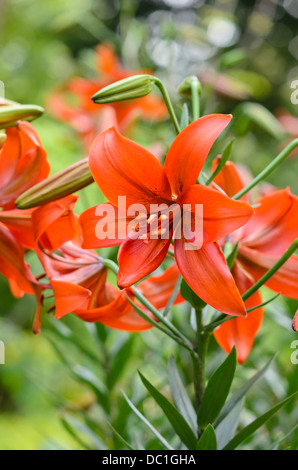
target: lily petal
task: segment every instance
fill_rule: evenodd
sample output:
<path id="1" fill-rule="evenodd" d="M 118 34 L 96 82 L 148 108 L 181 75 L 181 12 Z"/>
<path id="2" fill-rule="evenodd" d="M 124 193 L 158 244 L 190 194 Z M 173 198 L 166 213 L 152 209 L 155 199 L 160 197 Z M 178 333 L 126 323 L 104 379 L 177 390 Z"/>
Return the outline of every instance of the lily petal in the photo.
<path id="1" fill-rule="evenodd" d="M 167 175 L 170 182 L 173 194 L 178 195 L 196 183 L 198 176 L 213 145 L 216 139 L 229 123 L 232 119 L 232 115 L 223 115 L 215 114 L 205 116 L 197 120 L 185 128 L 176 138 L 170 148 L 166 158 L 165 169 Z"/>
<path id="2" fill-rule="evenodd" d="M 9 280 L 12 280 L 12 286 L 18 286 L 18 296 L 20 296 L 21 292 L 34 295 L 35 293 L 33 285 L 36 281 L 24 259 L 24 249 L 8 229 L 0 225 L 0 273 Z"/>
<path id="3" fill-rule="evenodd" d="M 32 125 L 27 122 L 20 122 L 14 127 L 7 130 L 7 139 L 0 151 L 0 205 L 7 209 L 12 209 L 16 198 L 25 191 L 48 176 L 50 169 L 47 159 L 47 153 L 42 147 L 36 132 Z"/>
<path id="4" fill-rule="evenodd" d="M 261 198 L 258 202 L 254 215 L 248 224 L 244 227 L 242 242 L 249 245 L 253 244 L 257 244 L 260 239 L 267 235 L 271 238 L 270 245 L 274 246 L 278 243 L 280 238 L 283 240 L 287 238 L 286 231 L 281 232 L 278 234 L 275 232 L 272 238 L 273 230 L 275 231 L 282 227 L 284 218 L 292 208 L 295 197 L 290 193 L 289 189 L 284 190 L 274 191 L 274 192 Z M 296 217 L 293 217 L 292 224 L 291 224 L 294 230 L 296 229 L 296 239 L 297 237 L 297 216 L 298 206 L 296 201 Z M 287 240 L 287 247 L 293 242 Z M 289 219 L 285 219 L 287 223 L 290 222 L 291 216 Z"/>
<path id="5" fill-rule="evenodd" d="M 80 222 L 83 233 L 83 241 L 82 248 L 98 248 L 116 246 L 121 244 L 126 239 L 127 231 L 127 226 L 132 219 L 126 216 L 126 214 L 121 215 L 121 214 L 118 208 L 108 203 L 104 203 L 97 206 L 93 207 L 83 212 L 80 217 Z M 97 229 L 98 225 L 104 218 L 104 227 L 101 226 L 101 232 L 107 233 L 104 239 L 100 239 Z M 119 232 L 124 234 L 124 238 L 118 238 Z M 110 226 L 112 230 L 108 230 Z"/>
<path id="6" fill-rule="evenodd" d="M 216 190 L 203 185 L 193 185 L 184 193 L 179 198 L 179 204 L 190 204 L 195 218 L 195 204 L 202 204 L 203 208 L 203 243 L 206 244 L 212 243 L 220 239 L 233 232 L 248 222 L 254 212 L 252 207 L 247 203 L 239 201 L 235 201 Z"/>
<path id="7" fill-rule="evenodd" d="M 33 212 L 32 217 L 36 244 L 41 243 L 46 248 L 50 250 L 54 250 L 60 247 L 64 243 L 75 238 L 78 234 L 79 227 L 77 217 L 73 212 L 73 209 L 78 197 L 76 196 L 67 196 L 67 197 L 40 207 Z"/>
<path id="8" fill-rule="evenodd" d="M 102 322 L 105 326 L 116 329 L 133 332 L 143 331 L 152 328 L 152 325 L 139 316 L 132 307 L 125 296 L 126 292 L 128 295 L 130 291 L 120 291 L 114 287 L 106 283 L 104 299 L 101 306 L 90 310 L 80 311 L 76 312 L 76 315 L 83 320 L 89 322 Z M 145 312 L 148 314 L 152 316 L 149 312 Z"/>
<path id="9" fill-rule="evenodd" d="M 241 173 L 233 162 L 228 161 L 223 168 L 215 178 L 214 181 L 220 188 L 222 188 L 229 197 L 232 197 L 242 190 L 245 186 L 241 176 Z M 217 167 L 220 162 L 220 157 L 217 157 L 213 162 L 212 169 L 213 173 Z M 247 193 L 240 200 L 247 202 L 250 202 Z"/>
<path id="10" fill-rule="evenodd" d="M 55 297 L 55 305 L 56 309 L 55 318 L 59 319 L 68 314 L 80 309 L 87 309 L 91 296 L 91 291 L 79 285 L 71 283 L 60 281 L 56 281 L 52 280 L 51 283 Z"/>
<path id="11" fill-rule="evenodd" d="M 97 136 L 91 147 L 89 161 L 90 169 L 95 180 L 101 190 L 106 197 L 113 205 L 118 206 L 118 196 L 126 196 L 126 205 L 138 204 L 142 204 L 147 208 L 152 204 L 160 202 L 171 201 L 171 191 L 170 186 L 163 168 L 159 161 L 149 152 L 142 147 L 126 138 L 123 137 L 113 128 Z"/>
<path id="12" fill-rule="evenodd" d="M 253 345 L 255 337 L 261 326 L 263 321 L 264 309 L 261 307 L 249 313 L 247 318 L 238 318 L 230 320 L 224 323 L 214 332 L 214 336 L 219 345 L 223 348 L 226 353 L 229 354 L 235 345 L 237 354 L 237 359 L 240 364 L 243 364 L 249 355 Z M 237 285 L 241 294 L 247 291 L 254 283 L 253 279 L 246 273 L 242 270 L 239 264 L 235 263 L 233 273 Z M 252 308 L 262 303 L 262 299 L 260 294 L 257 292 L 244 303 L 247 309 Z"/>
<path id="13" fill-rule="evenodd" d="M 32 209 L 24 210 L 13 209 L 13 210 L 4 211 L 0 211 L 0 222 L 4 224 L 16 238 L 20 242 L 23 247 L 30 249 L 34 249 L 35 245 L 32 221 Z"/>
<path id="14" fill-rule="evenodd" d="M 143 241 L 139 239 L 133 240 L 128 238 L 126 241 L 121 244 L 118 254 L 119 271 L 118 276 L 117 283 L 120 288 L 129 287 L 142 279 L 157 269 L 164 259 L 166 255 L 171 242 L 171 234 L 169 239 L 151 239 Z"/>
<path id="15" fill-rule="evenodd" d="M 178 267 L 184 278 L 189 285 L 200 298 L 213 307 L 221 312 L 234 316 L 246 317 L 246 309 L 231 273 L 228 267 L 224 256 L 218 244 L 216 243 L 206 245 L 198 250 L 185 250 L 185 239 L 175 239 L 175 255 Z"/>
<path id="16" fill-rule="evenodd" d="M 265 285 L 274 291 L 279 293 L 284 296 L 296 299 L 298 299 L 298 256 L 292 256 L 269 280 Z M 273 255 L 269 254 L 242 246 L 241 245 L 238 254 L 238 259 L 244 267 L 253 277 L 257 281 L 279 260 L 280 256 Z"/>

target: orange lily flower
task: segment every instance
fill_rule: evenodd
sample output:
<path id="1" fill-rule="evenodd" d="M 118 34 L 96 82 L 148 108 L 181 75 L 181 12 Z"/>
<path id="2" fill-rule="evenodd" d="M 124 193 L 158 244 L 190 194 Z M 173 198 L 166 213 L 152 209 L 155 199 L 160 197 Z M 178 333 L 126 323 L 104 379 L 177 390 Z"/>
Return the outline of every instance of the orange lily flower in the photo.
<path id="1" fill-rule="evenodd" d="M 59 249 L 59 255 L 45 250 L 39 255 L 51 284 L 55 298 L 56 318 L 61 318 L 67 314 L 72 313 L 87 322 L 100 322 L 109 327 L 134 332 L 148 329 L 153 326 L 140 317 L 135 311 L 127 299 L 126 294 L 133 300 L 134 296 L 130 288 L 121 291 L 106 282 L 107 270 L 104 266 L 101 259 L 96 253 L 81 248 L 72 242 L 68 242 Z M 156 308 L 165 307 L 178 280 L 179 274 L 178 268 L 174 264 L 161 275 L 149 278 L 139 285 L 140 290 Z M 183 301 L 182 296 L 177 295 L 176 303 Z M 143 310 L 148 314 L 152 316 L 149 311 Z"/>
<path id="2" fill-rule="evenodd" d="M 181 239 L 175 238 L 177 228 L 171 219 L 168 239 L 164 239 L 159 234 L 157 239 L 148 239 L 147 234 L 152 216 L 146 216 L 140 231 L 141 236 L 136 238 L 97 240 L 95 228 L 99 219 L 96 215 L 97 208 L 92 208 L 83 213 L 80 219 L 83 230 L 85 248 L 91 248 L 121 244 L 118 256 L 119 267 L 118 284 L 120 288 L 129 287 L 154 271 L 163 262 L 174 236 L 175 258 L 180 271 L 191 288 L 206 302 L 224 313 L 239 316 L 246 316 L 245 307 L 221 250 L 216 241 L 232 232 L 247 222 L 253 214 L 253 209 L 247 203 L 234 201 L 220 192 L 211 188 L 196 184 L 197 179 L 214 141 L 231 120 L 231 116 L 211 115 L 199 119 L 187 127 L 176 137 L 167 155 L 164 168 L 152 154 L 140 146 L 118 134 L 113 128 L 98 136 L 91 147 L 89 161 L 91 172 L 97 184 L 109 201 L 104 207 L 117 208 L 119 196 L 125 196 L 128 205 L 141 203 L 148 211 L 151 204 L 165 204 L 168 208 L 174 204 L 176 212 L 180 215 L 184 204 L 189 204 L 191 223 L 195 217 L 193 211 L 196 204 L 203 204 L 204 221 L 203 245 L 201 249 L 185 250 L 183 244 L 194 241 L 192 237 L 184 234 Z M 118 225 L 126 225 L 131 220 L 117 216 Z M 161 219 L 158 212 L 152 215 L 159 223 Z M 164 217 L 170 219 L 165 210 Z"/>
<path id="3" fill-rule="evenodd" d="M 79 197 L 71 195 L 54 202 L 47 204 L 35 209 L 21 210 L 15 209 L 7 211 L 0 211 L 0 223 L 6 226 L 24 248 L 34 250 L 37 243 L 42 246 L 54 250 L 58 248 L 64 243 L 77 237 L 79 229 L 78 218 L 73 211 L 76 202 Z"/>
<path id="4" fill-rule="evenodd" d="M 26 227 L 23 225 L 18 226 L 15 221 L 5 222 L 8 227 L 0 224 L 0 260 L 1 264 L 0 271 L 2 275 L 8 279 L 12 294 L 16 297 L 21 297 L 25 294 L 35 295 L 37 299 L 37 307 L 34 319 L 33 328 L 34 333 L 37 334 L 40 330 L 43 299 L 43 291 L 51 286 L 39 283 L 30 270 L 30 267 L 24 262 L 25 254 L 24 247 L 35 250 L 39 256 L 41 250 L 45 249 L 56 250 L 64 243 L 69 240 L 78 240 L 81 236 L 80 227 L 78 223 L 78 219 L 73 212 L 73 208 L 78 196 L 69 196 L 36 209 L 30 214 L 26 220 Z M 12 213 L 21 211 L 6 211 Z M 12 227 L 9 226 L 11 222 Z"/>
<path id="5" fill-rule="evenodd" d="M 236 282 L 243 294 L 270 269 L 280 258 L 291 244 L 298 236 L 297 216 L 298 212 L 298 198 L 291 193 L 288 189 L 271 192 L 259 200 L 256 206 L 254 215 L 246 225 L 230 236 L 229 240 L 235 243 L 239 243 L 237 258 L 235 262 L 234 271 Z M 253 341 L 262 321 L 264 310 L 260 308 L 248 314 L 247 319 L 235 319 L 223 324 L 215 332 L 215 337 L 221 346 L 228 352 L 236 345 L 239 362 L 244 362 L 250 351 Z M 293 255 L 272 278 L 265 284 L 269 289 L 288 297 L 298 299 L 298 257 Z M 213 182 L 218 185 L 231 197 L 244 187 L 241 176 L 233 162 L 228 162 Z M 247 308 L 262 304 L 260 293 L 256 293 L 245 302 Z M 213 170 L 218 165 L 216 161 Z"/>
<path id="6" fill-rule="evenodd" d="M 0 203 L 4 209 L 0 211 L 0 252 L 1 266 L 0 271 L 8 280 L 12 294 L 16 297 L 22 297 L 25 293 L 37 296 L 37 308 L 34 321 L 34 331 L 38 332 L 40 328 L 40 318 L 43 298 L 42 293 L 46 286 L 38 283 L 24 259 L 25 255 L 24 248 L 34 250 L 36 246 L 54 250 L 58 248 L 65 242 L 80 236 L 78 218 L 72 212 L 78 196 L 69 196 L 36 209 L 20 210 L 15 208 L 15 199 L 24 191 L 46 178 L 50 169 L 47 159 L 47 153 L 43 148 L 36 132 L 32 125 L 27 122 L 18 122 L 16 126 L 8 129 L 6 141 L 0 150 L 0 179 L 1 183 L 0 196 Z"/>
<path id="7" fill-rule="evenodd" d="M 137 74 L 148 73 L 153 73 L 147 70 L 135 71 L 130 71 L 123 68 L 112 47 L 107 44 L 101 44 L 96 51 L 96 68 L 100 78 L 94 80 L 90 80 L 79 78 L 72 79 L 66 86 L 52 94 L 48 101 L 48 106 L 52 114 L 59 119 L 71 125 L 79 134 L 82 138 L 86 149 L 89 150 L 89 146 L 105 124 L 105 119 L 104 110 L 108 108 L 114 110 L 121 132 L 125 132 L 134 120 L 138 117 L 142 117 L 148 120 L 156 119 L 161 120 L 167 118 L 167 110 L 162 100 L 152 94 L 137 100 L 115 103 L 108 106 L 99 106 L 94 104 L 90 98 L 101 89 L 114 82 Z M 68 103 L 67 96 L 68 94 L 77 99 L 77 104 L 72 106 Z"/>

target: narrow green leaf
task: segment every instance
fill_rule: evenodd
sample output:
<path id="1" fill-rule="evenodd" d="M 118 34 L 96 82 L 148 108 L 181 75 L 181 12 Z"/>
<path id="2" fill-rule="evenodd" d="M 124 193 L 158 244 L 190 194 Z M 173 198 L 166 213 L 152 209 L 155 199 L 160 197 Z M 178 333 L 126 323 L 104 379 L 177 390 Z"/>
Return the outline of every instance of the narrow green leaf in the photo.
<path id="1" fill-rule="evenodd" d="M 224 450 L 233 450 L 237 448 L 242 442 L 250 436 L 262 426 L 282 408 L 292 401 L 294 399 L 298 397 L 298 392 L 297 392 L 284 400 L 260 417 L 258 418 L 239 432 L 224 448 Z"/>
<path id="2" fill-rule="evenodd" d="M 124 392 L 122 392 L 125 399 L 128 404 L 132 410 L 152 432 L 165 448 L 169 450 L 175 450 L 171 446 L 166 440 L 154 427 L 145 417 L 133 404 L 129 399 Z"/>
<path id="3" fill-rule="evenodd" d="M 233 394 L 222 409 L 219 415 L 214 424 L 216 428 L 226 417 L 233 409 L 246 395 L 253 385 L 257 383 L 265 374 L 270 367 L 272 363 L 276 356 L 275 354 L 266 365 L 250 379 L 240 388 Z"/>
<path id="4" fill-rule="evenodd" d="M 189 125 L 189 112 L 188 107 L 186 103 L 183 104 L 181 119 L 180 124 L 181 131 Z"/>
<path id="5" fill-rule="evenodd" d="M 53 333 L 60 337 L 63 341 L 63 342 L 67 341 L 74 345 L 85 355 L 89 358 L 95 363 L 98 364 L 101 358 L 95 354 L 86 346 L 85 347 L 85 342 L 64 323 L 60 320 L 59 322 L 50 320 L 51 327 Z"/>
<path id="6" fill-rule="evenodd" d="M 58 346 L 55 341 L 48 337 L 49 342 L 50 342 L 61 360 L 65 366 L 69 369 L 70 373 L 74 376 L 74 378 L 87 385 L 91 388 L 103 406 L 106 406 L 106 397 L 107 389 L 105 385 L 91 370 L 77 364 L 73 365 Z"/>
<path id="7" fill-rule="evenodd" d="M 221 422 L 215 429 L 217 440 L 219 450 L 222 450 L 233 437 L 238 427 L 241 412 L 242 412 L 245 400 L 243 397 L 235 406 L 231 411 Z"/>
<path id="8" fill-rule="evenodd" d="M 73 426 L 71 423 L 69 423 L 67 419 L 63 417 L 61 417 L 61 422 L 64 428 L 77 443 L 86 450 L 93 450 L 90 446 L 90 445 L 85 442 L 77 431 Z"/>
<path id="9" fill-rule="evenodd" d="M 236 349 L 234 347 L 233 349 L 222 365 L 215 371 L 209 381 L 201 402 L 198 418 L 199 429 L 205 429 L 207 425 L 214 422 L 224 405 L 230 390 L 236 369 L 237 359 Z"/>
<path id="10" fill-rule="evenodd" d="M 163 411 L 171 424 L 173 428 L 184 444 L 190 449 L 195 449 L 197 441 L 196 437 L 192 430 L 184 418 L 180 413 L 150 382 L 139 372 L 140 377 L 145 387 L 146 387 L 150 394 Z"/>
<path id="11" fill-rule="evenodd" d="M 239 244 L 237 243 L 233 248 L 231 252 L 228 255 L 226 259 L 227 261 L 228 266 L 230 270 L 232 269 L 236 258 L 238 253 L 238 248 Z"/>
<path id="12" fill-rule="evenodd" d="M 291 435 L 295 433 L 298 428 L 298 425 L 295 425 L 286 435 L 275 442 L 269 450 L 282 450 L 284 449 L 280 449 L 280 445 L 281 447 L 284 442 L 286 445 L 286 442 Z M 292 449 L 295 450 L 297 449 Z"/>
<path id="13" fill-rule="evenodd" d="M 91 428 L 81 421 L 75 417 L 68 414 L 61 417 L 62 424 L 65 428 L 76 441 L 83 447 L 87 450 L 106 450 L 106 447 L 102 440 L 97 436 Z M 84 441 L 86 437 L 89 442 Z"/>
<path id="14" fill-rule="evenodd" d="M 217 450 L 217 440 L 215 432 L 213 427 L 210 423 L 206 428 L 201 437 L 197 445 L 197 449 L 195 450 Z"/>
<path id="15" fill-rule="evenodd" d="M 226 163 L 229 159 L 231 155 L 234 142 L 235 139 L 231 140 L 225 149 L 222 156 L 219 161 L 219 163 L 217 167 L 210 177 L 206 183 L 206 185 L 210 185 L 212 182 L 224 167 Z"/>
<path id="16" fill-rule="evenodd" d="M 184 386 L 182 381 L 173 356 L 171 356 L 169 361 L 168 374 L 169 381 L 171 393 L 175 404 L 177 408 L 185 419 L 195 434 L 197 434 L 196 413 L 189 397 Z"/>
<path id="17" fill-rule="evenodd" d="M 124 445 L 128 448 L 128 450 L 134 451 L 135 450 L 123 437 L 112 425 L 109 421 L 107 424 L 108 424 L 112 431 L 115 435 L 122 443 Z"/>
<path id="18" fill-rule="evenodd" d="M 82 382 L 90 386 L 100 401 L 105 401 L 106 399 L 105 394 L 107 393 L 107 389 L 104 384 L 100 380 L 93 372 L 85 367 L 78 365 L 74 365 L 76 366 L 72 366 L 72 371 L 75 377 Z"/>
<path id="19" fill-rule="evenodd" d="M 197 309 L 201 309 L 205 307 L 206 303 L 201 299 L 195 293 L 189 286 L 184 279 L 182 279 L 180 289 L 181 296 L 187 301 L 190 303 L 193 308 Z"/>
<path id="20" fill-rule="evenodd" d="M 131 335 L 128 339 L 117 352 L 115 356 L 112 361 L 111 368 L 107 380 L 107 385 L 109 389 L 112 389 L 115 385 L 123 372 L 128 360 L 131 356 L 132 348 L 137 336 Z"/>

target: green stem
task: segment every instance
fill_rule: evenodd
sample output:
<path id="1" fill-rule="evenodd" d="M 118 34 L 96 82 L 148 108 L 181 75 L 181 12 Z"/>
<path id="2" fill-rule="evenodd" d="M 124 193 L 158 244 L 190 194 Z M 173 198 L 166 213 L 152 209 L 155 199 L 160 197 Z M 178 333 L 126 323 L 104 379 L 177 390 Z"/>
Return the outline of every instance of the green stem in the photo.
<path id="1" fill-rule="evenodd" d="M 194 77 L 191 82 L 190 86 L 191 86 L 192 103 L 193 119 L 194 121 L 200 118 L 200 100 L 199 95 L 201 90 L 201 86 L 199 80 L 195 77 Z"/>
<path id="2" fill-rule="evenodd" d="M 182 275 L 179 275 L 177 282 L 171 296 L 170 297 L 165 308 L 163 312 L 163 316 L 166 316 L 170 310 L 174 303 L 177 297 L 182 279 Z"/>
<path id="3" fill-rule="evenodd" d="M 202 314 L 202 309 L 196 309 L 197 332 L 197 336 L 196 353 L 192 355 L 193 363 L 194 381 L 195 393 L 195 404 L 197 412 L 198 412 L 205 390 L 206 381 L 205 366 L 206 356 L 210 337 L 209 333 L 205 332 L 204 329 Z"/>
<path id="4" fill-rule="evenodd" d="M 137 313 L 145 320 L 153 326 L 160 330 L 161 331 L 172 339 L 177 343 L 192 353 L 194 352 L 193 346 L 189 344 L 184 342 L 184 341 L 167 329 L 165 328 L 151 317 L 147 314 L 136 304 L 126 295 L 126 297 L 128 301 L 132 306 Z"/>
<path id="5" fill-rule="evenodd" d="M 261 172 L 249 185 L 239 192 L 233 197 L 233 199 L 238 200 L 239 199 L 247 193 L 253 188 L 260 182 L 269 176 L 280 163 L 298 146 L 298 139 L 295 139 Z"/>
<path id="6" fill-rule="evenodd" d="M 216 320 L 212 322 L 205 326 L 205 331 L 211 332 L 213 331 L 221 325 L 229 321 L 239 318 L 240 317 L 232 316 L 228 316 L 224 314 L 221 314 Z M 267 301 L 263 302 L 263 303 L 247 309 L 247 314 L 260 308 L 264 307 L 275 300 L 281 295 L 278 293 L 271 298 Z"/>
<path id="7" fill-rule="evenodd" d="M 136 298 L 165 326 L 166 326 L 173 335 L 183 341 L 185 345 L 189 350 L 193 351 L 192 345 L 188 339 L 169 321 L 165 318 L 161 312 L 153 306 L 135 286 L 132 286 L 131 288 Z M 103 263 L 107 268 L 111 270 L 117 275 L 119 270 L 117 264 L 112 261 L 108 259 L 102 259 Z"/>
<path id="8" fill-rule="evenodd" d="M 160 90 L 168 110 L 171 119 L 175 129 L 177 136 L 181 131 L 180 126 L 174 110 L 173 106 L 166 88 L 165 87 L 161 80 L 156 77 L 154 77 L 154 81 Z"/>

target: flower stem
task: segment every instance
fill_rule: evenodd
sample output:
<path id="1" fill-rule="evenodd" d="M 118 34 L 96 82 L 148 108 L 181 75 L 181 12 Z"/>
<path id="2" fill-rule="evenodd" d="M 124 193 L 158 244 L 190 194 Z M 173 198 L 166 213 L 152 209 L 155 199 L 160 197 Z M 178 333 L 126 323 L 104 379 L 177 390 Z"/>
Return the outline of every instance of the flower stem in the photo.
<path id="1" fill-rule="evenodd" d="M 205 372 L 205 364 L 210 335 L 204 331 L 202 316 L 202 309 L 196 309 L 197 335 L 196 354 L 192 354 L 193 366 L 194 377 L 195 399 L 195 403 L 196 411 L 198 412 L 205 390 L 206 379 Z"/>
<path id="2" fill-rule="evenodd" d="M 173 337 L 173 335 L 178 338 L 184 343 L 185 347 L 191 351 L 193 351 L 193 346 L 189 340 L 168 320 L 164 317 L 162 313 L 152 305 L 140 291 L 133 285 L 131 288 L 135 296 L 163 325 L 167 327 L 172 334 L 171 336 Z M 112 271 L 117 275 L 119 270 L 117 264 L 112 261 L 108 259 L 102 259 L 104 266 L 105 266 Z"/>
<path id="3" fill-rule="evenodd" d="M 181 131 L 180 126 L 176 115 L 171 101 L 167 90 L 164 85 L 162 81 L 156 77 L 154 77 L 154 81 L 160 90 L 169 113 L 171 119 L 175 129 L 177 136 Z"/>
<path id="4" fill-rule="evenodd" d="M 191 86 L 192 103 L 193 119 L 194 121 L 200 118 L 200 100 L 199 96 L 201 91 L 201 85 L 197 77 L 193 77 L 191 81 L 190 88 Z"/>
<path id="5" fill-rule="evenodd" d="M 253 188 L 260 182 L 269 176 L 280 163 L 297 147 L 298 147 L 298 139 L 295 139 L 261 172 L 256 178 L 254 178 L 252 182 L 242 190 L 236 194 L 233 198 L 233 199 L 237 200 L 239 199 L 247 193 Z"/>

